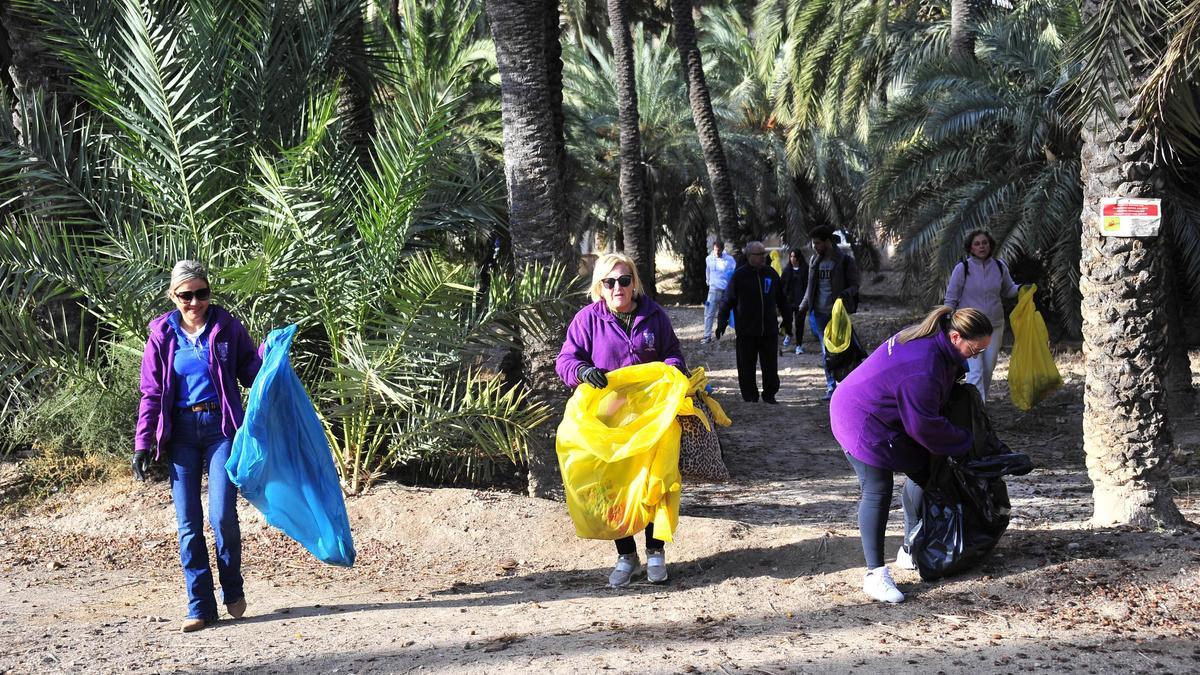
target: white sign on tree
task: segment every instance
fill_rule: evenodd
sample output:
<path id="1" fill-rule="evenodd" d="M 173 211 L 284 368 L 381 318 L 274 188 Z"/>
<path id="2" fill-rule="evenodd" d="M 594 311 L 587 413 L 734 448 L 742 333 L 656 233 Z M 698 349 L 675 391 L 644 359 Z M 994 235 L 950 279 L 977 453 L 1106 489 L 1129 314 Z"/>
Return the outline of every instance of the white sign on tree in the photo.
<path id="1" fill-rule="evenodd" d="M 1101 234 L 1105 236 L 1128 237 L 1151 237 L 1158 236 L 1161 222 L 1161 199 L 1127 198 L 1101 198 Z"/>

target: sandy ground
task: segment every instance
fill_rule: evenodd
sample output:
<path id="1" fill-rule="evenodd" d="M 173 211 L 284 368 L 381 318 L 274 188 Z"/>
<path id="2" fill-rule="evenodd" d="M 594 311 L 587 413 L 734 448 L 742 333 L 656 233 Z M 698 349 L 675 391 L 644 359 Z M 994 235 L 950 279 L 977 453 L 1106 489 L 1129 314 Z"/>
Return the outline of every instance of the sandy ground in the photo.
<path id="1" fill-rule="evenodd" d="M 668 547 L 671 581 L 663 587 L 640 582 L 620 592 L 603 586 L 614 557 L 611 543 L 577 540 L 562 504 L 501 492 L 383 486 L 349 503 L 359 557 L 354 569 L 323 567 L 242 503 L 248 614 L 189 635 L 177 631 L 185 608 L 169 493 L 165 484 L 139 485 L 129 480 L 77 490 L 0 524 L 0 672 L 212 672 L 312 673 L 455 672 L 839 673 L 1200 672 L 1200 536 L 1195 532 L 1138 532 L 1090 527 L 1091 501 L 1081 444 L 1081 362 L 1077 351 L 1058 355 L 1068 385 L 1029 413 L 1018 412 L 1007 399 L 1005 352 L 990 407 L 1003 440 L 1035 458 L 1035 472 L 1009 481 L 1014 517 L 1005 539 L 978 569 L 953 579 L 927 585 L 913 572 L 892 570 L 909 601 L 895 607 L 871 602 L 860 591 L 864 566 L 855 523 L 856 484 L 830 433 L 818 355 L 782 356 L 780 406 L 743 403 L 737 395 L 732 339 L 700 347 L 702 308 L 684 305 L 670 310 L 691 365 L 705 365 L 735 426 L 721 432 L 733 480 L 725 485 L 686 485 L 677 541 Z M 1193 417 L 1177 430 L 1176 501 L 1193 522 L 1200 518 L 1197 421 Z M 915 314 L 868 295 L 856 322 L 872 346 Z M 897 498 L 889 530 L 888 553 L 899 547 L 901 520 Z"/>

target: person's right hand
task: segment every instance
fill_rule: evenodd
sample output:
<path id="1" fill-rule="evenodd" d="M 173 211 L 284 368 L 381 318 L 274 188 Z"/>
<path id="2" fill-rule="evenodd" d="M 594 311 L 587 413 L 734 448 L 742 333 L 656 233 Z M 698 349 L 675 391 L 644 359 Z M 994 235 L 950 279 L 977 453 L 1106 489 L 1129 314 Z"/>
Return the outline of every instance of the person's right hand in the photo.
<path id="1" fill-rule="evenodd" d="M 149 451 L 145 450 L 136 450 L 132 457 L 131 466 L 134 478 L 139 481 L 146 481 L 146 472 L 150 469 L 151 460 Z"/>
<path id="2" fill-rule="evenodd" d="M 580 371 L 579 376 L 582 381 L 592 385 L 598 389 L 602 389 L 608 386 L 608 381 L 604 370 L 594 366 L 584 366 Z"/>
<path id="3" fill-rule="evenodd" d="M 725 331 L 725 327 L 718 327 L 715 332 L 715 336 L 717 340 L 720 340 L 723 335 Z"/>

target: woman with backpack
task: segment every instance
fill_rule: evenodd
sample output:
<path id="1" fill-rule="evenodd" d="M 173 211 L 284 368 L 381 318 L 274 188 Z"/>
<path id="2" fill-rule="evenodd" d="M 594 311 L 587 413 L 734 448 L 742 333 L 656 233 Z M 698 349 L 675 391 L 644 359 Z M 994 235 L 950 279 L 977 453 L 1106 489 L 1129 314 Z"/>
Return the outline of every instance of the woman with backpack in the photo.
<path id="1" fill-rule="evenodd" d="M 986 402 L 992 376 L 1002 342 L 1005 326 L 1005 313 L 1001 298 L 1011 298 L 1018 294 L 1019 286 L 1013 282 L 1007 264 L 994 256 L 996 245 L 994 238 L 986 230 L 975 230 L 969 234 L 964 243 L 964 248 L 967 254 L 953 269 L 945 295 L 945 305 L 955 309 L 971 307 L 980 310 L 991 322 L 993 331 L 988 348 L 967 361 L 969 371 L 966 380 L 980 391 L 982 400 Z"/>

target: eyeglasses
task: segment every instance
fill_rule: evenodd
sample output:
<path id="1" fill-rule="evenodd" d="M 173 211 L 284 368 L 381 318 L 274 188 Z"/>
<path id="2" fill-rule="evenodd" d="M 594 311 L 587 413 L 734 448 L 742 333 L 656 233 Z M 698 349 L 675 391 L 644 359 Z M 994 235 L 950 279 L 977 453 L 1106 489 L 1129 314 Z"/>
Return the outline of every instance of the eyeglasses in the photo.
<path id="1" fill-rule="evenodd" d="M 201 302 L 209 300 L 211 293 L 211 289 L 206 287 L 192 291 L 188 291 L 176 292 L 175 295 L 179 300 L 185 303 L 189 303 L 194 299 Z"/>
<path id="2" fill-rule="evenodd" d="M 969 352 L 969 357 L 974 357 L 986 350 L 987 346 L 979 346 L 981 347 L 974 348 Z"/>
<path id="3" fill-rule="evenodd" d="M 623 288 L 631 286 L 633 280 L 632 275 L 622 275 L 615 278 L 605 278 L 601 279 L 602 285 L 607 289 L 613 289 L 618 284 Z"/>

